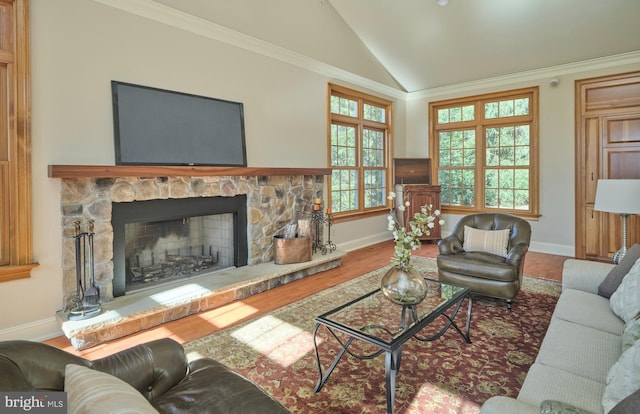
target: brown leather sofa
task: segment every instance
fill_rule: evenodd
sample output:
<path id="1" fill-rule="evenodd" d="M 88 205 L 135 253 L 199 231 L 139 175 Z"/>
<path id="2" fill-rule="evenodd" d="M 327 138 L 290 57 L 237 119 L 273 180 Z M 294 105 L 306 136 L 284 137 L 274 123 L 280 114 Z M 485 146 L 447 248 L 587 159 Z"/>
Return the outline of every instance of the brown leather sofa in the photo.
<path id="1" fill-rule="evenodd" d="M 0 342 L 0 391 L 11 392 L 50 391 L 63 391 L 65 379 L 65 367 L 69 364 L 81 365 L 116 376 L 136 389 L 161 413 L 234 414 L 284 414 L 290 412 L 250 381 L 215 360 L 203 358 L 188 362 L 182 346 L 172 339 L 165 338 L 136 346 L 101 359 L 90 361 L 43 343 L 19 340 Z"/>
<path id="2" fill-rule="evenodd" d="M 439 253 L 437 260 L 439 279 L 444 282 L 470 288 L 472 292 L 482 295 L 505 299 L 510 310 L 514 299 L 522 286 L 524 259 L 529 247 L 531 232 L 530 224 L 525 220 L 512 215 L 496 213 L 479 213 L 463 217 L 455 226 L 451 234 L 439 241 Z M 464 247 L 464 231 L 465 225 L 479 230 L 497 230 L 510 229 L 506 257 L 501 256 L 481 251 L 466 251 Z"/>

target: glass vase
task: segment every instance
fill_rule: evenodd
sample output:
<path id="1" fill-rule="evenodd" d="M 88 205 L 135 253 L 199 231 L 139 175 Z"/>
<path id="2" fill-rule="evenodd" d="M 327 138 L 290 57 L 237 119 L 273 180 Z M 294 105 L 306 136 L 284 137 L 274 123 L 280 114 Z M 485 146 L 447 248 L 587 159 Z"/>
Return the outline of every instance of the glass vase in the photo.
<path id="1" fill-rule="evenodd" d="M 414 305 L 423 301 L 427 294 L 427 283 L 419 272 L 413 266 L 408 265 L 404 267 L 398 266 L 394 266 L 385 273 L 381 280 L 381 290 L 386 298 L 392 302 L 401 305 Z"/>

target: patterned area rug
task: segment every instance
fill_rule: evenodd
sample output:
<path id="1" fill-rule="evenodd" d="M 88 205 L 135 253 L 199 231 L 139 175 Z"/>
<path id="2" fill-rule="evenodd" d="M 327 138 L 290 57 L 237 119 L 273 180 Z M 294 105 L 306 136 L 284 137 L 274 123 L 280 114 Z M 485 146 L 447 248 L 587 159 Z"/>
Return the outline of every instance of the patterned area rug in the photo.
<path id="1" fill-rule="evenodd" d="M 472 344 L 467 344 L 453 328 L 434 342 L 421 342 L 411 338 L 403 347 L 402 364 L 396 379 L 394 413 L 414 414 L 421 413 L 477 413 L 482 403 L 493 395 L 516 396 L 530 366 L 535 359 L 560 291 L 560 284 L 526 277 L 524 285 L 509 313 L 504 302 L 482 297 L 474 297 L 471 330 Z M 219 360 L 254 381 L 295 413 L 386 413 L 384 354 L 369 360 L 361 360 L 345 355 L 319 393 L 313 391 L 318 378 L 312 334 L 317 316 L 378 287 L 386 267 L 341 284 L 242 324 L 186 344 L 185 348 L 190 357 L 206 356 Z M 318 333 L 320 353 L 325 372 L 340 348 L 336 341 L 323 326 Z M 414 257 L 411 262 L 426 276 L 437 279 L 436 265 L 433 259 Z M 421 332 L 426 337 L 430 331 L 437 332 L 446 320 L 441 318 Z M 466 302 L 456 317 L 457 326 L 463 327 L 466 319 Z M 354 342 L 352 346 L 362 350 L 365 345 Z"/>

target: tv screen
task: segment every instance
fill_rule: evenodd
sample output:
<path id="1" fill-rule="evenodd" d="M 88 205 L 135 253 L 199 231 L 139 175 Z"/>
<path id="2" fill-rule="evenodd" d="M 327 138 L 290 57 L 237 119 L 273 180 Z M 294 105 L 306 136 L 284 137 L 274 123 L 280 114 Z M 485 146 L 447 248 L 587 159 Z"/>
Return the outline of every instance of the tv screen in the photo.
<path id="1" fill-rule="evenodd" d="M 151 165 L 200 165 L 223 166 L 247 166 L 246 158 L 243 111 L 243 104 L 224 100 L 120 82 L 112 81 L 115 151 L 116 164 Z"/>
<path id="2" fill-rule="evenodd" d="M 428 158 L 395 158 L 394 162 L 395 184 L 431 184 L 431 160 Z"/>

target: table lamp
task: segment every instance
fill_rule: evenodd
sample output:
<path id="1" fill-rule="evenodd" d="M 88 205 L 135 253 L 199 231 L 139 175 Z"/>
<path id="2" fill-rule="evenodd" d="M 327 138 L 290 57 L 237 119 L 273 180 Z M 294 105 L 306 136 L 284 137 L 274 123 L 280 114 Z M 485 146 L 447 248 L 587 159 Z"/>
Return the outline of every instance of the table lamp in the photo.
<path id="1" fill-rule="evenodd" d="M 627 219 L 629 215 L 636 214 L 640 214 L 640 179 L 600 179 L 597 183 L 596 196 L 594 209 L 598 211 L 621 214 L 622 220 L 622 247 L 613 255 L 612 262 L 617 265 L 627 252 Z"/>

